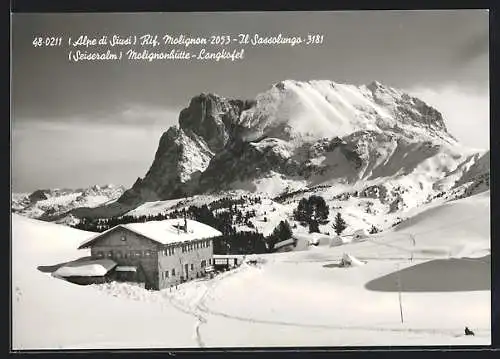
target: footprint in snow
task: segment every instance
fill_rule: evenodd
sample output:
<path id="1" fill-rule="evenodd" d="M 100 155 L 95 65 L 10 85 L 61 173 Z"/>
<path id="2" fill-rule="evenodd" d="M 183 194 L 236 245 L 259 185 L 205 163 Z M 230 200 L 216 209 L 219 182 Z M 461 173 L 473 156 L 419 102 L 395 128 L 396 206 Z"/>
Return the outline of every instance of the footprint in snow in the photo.
<path id="1" fill-rule="evenodd" d="M 16 296 L 16 301 L 19 302 L 22 296 L 22 292 L 19 287 L 16 286 L 15 288 Z"/>

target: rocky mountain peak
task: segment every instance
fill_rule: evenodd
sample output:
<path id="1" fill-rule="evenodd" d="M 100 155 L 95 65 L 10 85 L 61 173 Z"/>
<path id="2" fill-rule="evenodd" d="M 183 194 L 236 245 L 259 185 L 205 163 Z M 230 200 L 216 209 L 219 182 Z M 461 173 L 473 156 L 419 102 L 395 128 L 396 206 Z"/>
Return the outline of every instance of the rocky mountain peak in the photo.
<path id="1" fill-rule="evenodd" d="M 188 106 L 181 111 L 179 117 L 179 125 L 181 129 L 192 132 L 204 139 L 211 150 L 217 151 L 222 149 L 234 135 L 235 126 L 242 111 L 251 106 L 251 101 L 230 100 L 218 95 L 210 93 L 203 93 L 192 98 Z"/>
<path id="2" fill-rule="evenodd" d="M 276 83 L 250 101 L 226 98 L 213 93 L 202 93 L 193 97 L 179 115 L 178 125 L 170 128 L 162 135 L 153 163 L 143 179 L 139 179 L 118 201 L 129 206 L 143 202 L 177 198 L 190 194 L 225 188 L 235 182 L 241 183 L 276 172 L 283 178 L 300 178 L 304 181 L 318 184 L 331 179 L 354 182 L 363 178 L 375 178 L 388 173 L 396 175 L 400 166 L 413 170 L 420 162 L 435 155 L 443 144 L 453 145 L 455 140 L 447 131 L 442 114 L 424 102 L 399 90 L 374 81 L 367 85 L 358 86 L 325 80 L 297 81 L 288 79 Z M 411 163 L 404 164 L 406 157 L 395 157 L 394 153 L 419 149 L 426 143 L 434 143 L 429 151 L 423 147 L 421 156 L 412 157 Z"/>

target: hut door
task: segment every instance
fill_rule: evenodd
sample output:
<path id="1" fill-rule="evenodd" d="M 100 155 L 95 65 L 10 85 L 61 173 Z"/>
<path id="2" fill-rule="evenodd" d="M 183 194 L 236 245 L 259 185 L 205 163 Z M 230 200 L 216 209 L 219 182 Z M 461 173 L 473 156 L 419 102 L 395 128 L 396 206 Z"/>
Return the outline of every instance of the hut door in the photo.
<path id="1" fill-rule="evenodd" d="M 187 281 L 188 278 L 188 264 L 185 264 L 185 275 Z"/>

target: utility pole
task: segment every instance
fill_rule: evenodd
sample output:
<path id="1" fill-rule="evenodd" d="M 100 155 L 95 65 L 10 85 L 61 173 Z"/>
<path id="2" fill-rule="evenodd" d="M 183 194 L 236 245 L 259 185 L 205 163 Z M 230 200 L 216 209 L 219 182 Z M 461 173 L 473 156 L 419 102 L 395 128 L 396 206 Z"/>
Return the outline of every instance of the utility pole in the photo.
<path id="1" fill-rule="evenodd" d="M 401 323 L 404 323 L 403 312 L 402 304 L 401 291 L 401 281 L 399 268 L 399 264 L 396 264 L 397 268 L 397 275 L 398 293 L 399 305 L 400 309 L 400 313 Z"/>
<path id="2" fill-rule="evenodd" d="M 410 238 L 412 242 L 413 248 L 411 251 L 411 255 L 410 260 L 412 263 L 414 252 L 414 251 L 416 243 L 415 238 L 413 234 L 409 234 Z"/>

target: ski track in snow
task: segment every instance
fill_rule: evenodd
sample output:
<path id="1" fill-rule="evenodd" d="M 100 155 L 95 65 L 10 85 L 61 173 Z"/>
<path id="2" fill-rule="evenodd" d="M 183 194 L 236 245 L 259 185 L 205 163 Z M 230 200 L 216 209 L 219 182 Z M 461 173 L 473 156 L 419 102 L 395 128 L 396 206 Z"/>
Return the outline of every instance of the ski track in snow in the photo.
<path id="1" fill-rule="evenodd" d="M 207 323 L 207 318 L 200 313 L 210 313 L 203 309 L 205 309 L 204 303 L 209 291 L 213 290 L 222 280 L 239 272 L 242 267 L 222 274 L 212 280 L 210 284 L 205 284 L 205 288 L 203 293 L 193 306 L 190 306 L 175 298 L 175 294 L 172 295 L 167 292 L 164 292 L 166 297 L 171 305 L 176 309 L 184 313 L 192 316 L 196 318 L 197 322 L 194 328 L 194 335 L 198 346 L 202 348 L 206 346 L 201 335 L 201 326 Z M 208 281 L 205 280 L 201 280 L 200 283 Z"/>
<path id="2" fill-rule="evenodd" d="M 419 328 L 401 327 L 354 326 L 338 325 L 315 324 L 262 319 L 229 314 L 211 309 L 207 304 L 207 297 L 227 278 L 248 269 L 247 265 L 243 264 L 242 266 L 221 275 L 215 278 L 206 286 L 202 296 L 196 302 L 193 307 L 189 307 L 183 304 L 178 300 L 171 296 L 167 296 L 171 304 L 177 309 L 185 313 L 196 317 L 198 321 L 195 327 L 195 334 L 197 342 L 200 347 L 206 347 L 201 335 L 201 326 L 208 323 L 210 315 L 227 319 L 254 324 L 261 324 L 292 327 L 303 328 L 322 329 L 334 331 L 345 330 L 357 331 L 361 330 L 375 332 L 382 332 L 405 333 L 434 335 L 439 334 L 445 335 L 451 337 L 458 337 L 463 336 L 454 329 Z M 490 328 L 475 328 L 476 336 L 486 336 Z M 324 258 L 317 261 L 325 262 Z M 403 258 L 394 258 L 394 260 L 400 260 Z"/>
<path id="3" fill-rule="evenodd" d="M 205 323 L 206 319 L 202 316 L 194 311 L 190 307 L 186 306 L 172 296 L 168 294 L 166 297 L 171 305 L 176 309 L 186 314 L 193 316 L 197 319 L 197 322 L 194 329 L 194 333 L 195 339 L 199 347 L 203 348 L 205 345 L 201 337 L 199 329 L 201 323 Z"/>

